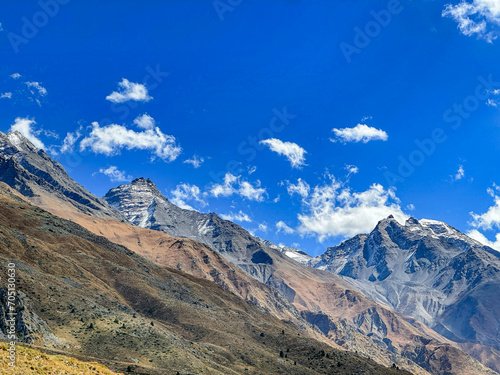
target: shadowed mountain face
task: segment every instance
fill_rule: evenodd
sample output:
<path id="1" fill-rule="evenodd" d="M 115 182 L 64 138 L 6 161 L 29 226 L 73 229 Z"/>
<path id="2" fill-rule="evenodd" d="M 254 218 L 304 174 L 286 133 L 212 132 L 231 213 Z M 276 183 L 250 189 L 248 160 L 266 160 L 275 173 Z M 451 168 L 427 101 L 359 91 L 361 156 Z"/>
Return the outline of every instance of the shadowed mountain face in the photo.
<path id="1" fill-rule="evenodd" d="M 256 279 L 275 288 L 301 312 L 302 317 L 338 345 L 358 350 L 373 356 L 380 350 L 388 351 L 395 362 L 400 355 L 419 361 L 421 366 L 433 373 L 439 373 L 446 370 L 438 365 L 424 365 L 423 356 L 409 354 L 421 346 L 425 346 L 432 341 L 422 325 L 413 326 L 399 317 L 379 306 L 375 306 L 358 293 L 350 290 L 339 278 L 331 278 L 328 273 L 312 269 L 289 259 L 291 256 L 303 263 L 308 261 L 308 256 L 293 249 L 282 249 L 267 241 L 254 237 L 237 224 L 222 219 L 213 213 L 207 214 L 181 209 L 170 202 L 158 190 L 150 179 L 139 178 L 126 185 L 122 185 L 109 191 L 104 198 L 111 205 L 118 210 L 132 223 L 139 226 L 165 232 L 174 236 L 181 236 L 200 241 L 218 252 L 228 260 Z M 356 337 L 360 331 L 369 337 L 368 342 Z M 401 336 L 412 339 L 411 345 L 402 343 Z"/>
<path id="2" fill-rule="evenodd" d="M 105 201 L 92 195 L 84 188 L 71 179 L 61 165 L 49 157 L 43 150 L 39 150 L 18 131 L 7 134 L 0 132 L 0 181 L 4 182 L 25 196 L 31 198 L 34 203 L 43 194 L 55 197 L 75 206 L 79 210 L 88 214 L 100 217 L 110 217 L 120 220 L 124 220 L 120 213 L 107 205 Z"/>
<path id="3" fill-rule="evenodd" d="M 304 334 L 318 338 L 332 346 L 359 352 L 385 365 L 396 364 L 411 370 L 414 374 L 490 374 L 489 370 L 469 357 L 443 337 L 414 319 L 399 314 L 368 299 L 355 288 L 333 273 L 305 266 L 285 256 L 293 253 L 301 263 L 310 259 L 294 249 L 282 249 L 271 243 L 252 236 L 240 226 L 220 218 L 214 214 L 202 214 L 195 211 L 183 210 L 167 201 L 150 180 L 138 179 L 129 185 L 123 185 L 109 192 L 106 198 L 114 208 L 85 191 L 89 197 L 103 203 L 103 210 L 91 211 L 57 190 L 46 189 L 43 180 L 22 179 L 15 189 L 22 192 L 25 183 L 31 189 L 38 189 L 38 196 L 24 195 L 30 201 L 61 217 L 68 218 L 92 231 L 147 257 L 155 262 L 214 282 L 223 288 L 232 292 L 242 301 L 246 299 L 273 316 L 291 322 Z M 103 215 L 102 211 L 115 212 L 117 207 L 130 222 L 143 228 L 115 220 L 111 215 Z M 153 311 L 160 307 L 142 299 L 137 308 L 149 305 Z M 74 190 L 77 185 L 69 177 L 65 182 Z M 188 319 L 197 319 L 187 313 L 184 325 L 194 324 Z M 467 350 L 480 352 L 484 348 L 479 345 Z M 31 145 L 27 152 L 40 153 Z M 104 275 L 112 282 L 115 273 Z M 100 257 L 94 257 L 97 264 L 101 263 Z M 185 237 L 175 239 L 168 234 Z M 496 353 L 488 353 L 487 361 Z M 15 174 L 21 168 L 15 167 Z"/>
<path id="4" fill-rule="evenodd" d="M 460 343 L 474 344 L 478 343 L 500 349 L 500 338 L 498 334 L 500 327 L 500 253 L 479 243 L 444 223 L 439 221 L 410 219 L 402 226 L 393 217 L 381 221 L 369 235 L 359 235 L 337 246 L 329 248 L 325 253 L 311 262 L 314 267 L 330 271 L 340 275 L 374 299 L 387 304 L 399 311 L 417 318 L 448 338 Z"/>
<path id="5" fill-rule="evenodd" d="M 214 213 L 204 214 L 194 211 L 182 209 L 168 201 L 159 191 L 150 179 L 139 178 L 126 185 L 121 185 L 109 191 L 104 198 L 110 205 L 118 210 L 130 223 L 145 228 L 161 231 L 177 237 L 184 237 L 196 240 L 205 244 L 217 251 L 227 259 L 238 265 L 249 274 L 263 283 L 267 283 L 272 276 L 273 269 L 271 266 L 273 261 L 260 241 L 238 225 L 222 219 Z"/>
<path id="6" fill-rule="evenodd" d="M 92 233 L 75 223 L 59 218 L 2 191 L 0 198 L 0 260 L 3 265 L 13 261 L 16 265 L 19 295 L 15 302 L 17 314 L 16 333 L 22 341 L 57 349 L 69 354 L 104 362 L 113 370 L 141 374 L 192 373 L 221 374 L 261 374 L 268 373 L 319 374 L 335 373 L 344 374 L 399 374 L 404 372 L 383 367 L 368 359 L 334 349 L 325 344 L 301 335 L 294 327 L 279 320 L 213 283 L 175 270 L 159 266 L 125 248 Z M 5 302 L 2 297 L 0 326 L 5 328 Z"/>

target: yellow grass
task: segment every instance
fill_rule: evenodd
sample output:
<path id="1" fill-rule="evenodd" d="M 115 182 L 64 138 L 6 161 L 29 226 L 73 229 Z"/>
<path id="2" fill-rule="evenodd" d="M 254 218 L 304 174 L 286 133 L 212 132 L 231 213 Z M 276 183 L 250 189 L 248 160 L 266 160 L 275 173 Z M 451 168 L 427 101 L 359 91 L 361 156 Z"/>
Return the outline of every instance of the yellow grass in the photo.
<path id="1" fill-rule="evenodd" d="M 79 361 L 73 358 L 61 355 L 50 355 L 43 353 L 38 350 L 16 345 L 16 365 L 13 367 L 8 365 L 9 361 L 8 343 L 0 342 L 0 374 L 25 375 L 39 374 L 48 375 L 94 375 L 98 374 L 105 375 L 115 375 L 118 374 L 97 363 Z"/>

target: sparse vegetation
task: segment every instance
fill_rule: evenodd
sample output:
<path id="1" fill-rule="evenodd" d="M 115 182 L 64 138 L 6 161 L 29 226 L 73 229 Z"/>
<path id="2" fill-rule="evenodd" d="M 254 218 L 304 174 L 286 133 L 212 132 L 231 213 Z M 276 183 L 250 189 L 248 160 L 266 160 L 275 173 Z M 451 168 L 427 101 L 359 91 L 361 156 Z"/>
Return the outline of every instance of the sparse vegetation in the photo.
<path id="1" fill-rule="evenodd" d="M 93 362 L 83 362 L 67 356 L 57 355 L 48 355 L 38 350 L 16 345 L 17 357 L 16 366 L 13 368 L 9 366 L 7 358 L 8 354 L 8 346 L 5 342 L 0 342 L 0 373 L 14 375 L 44 375 L 48 374 L 61 375 L 114 375 L 118 373 L 112 371 L 100 364 Z"/>

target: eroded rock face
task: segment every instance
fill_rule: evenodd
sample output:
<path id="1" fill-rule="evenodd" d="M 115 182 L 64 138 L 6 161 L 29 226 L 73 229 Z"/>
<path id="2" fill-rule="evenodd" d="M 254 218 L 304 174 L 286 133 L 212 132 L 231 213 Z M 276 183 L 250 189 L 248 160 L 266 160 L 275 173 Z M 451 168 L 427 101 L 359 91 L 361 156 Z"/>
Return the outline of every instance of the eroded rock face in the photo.
<path id="1" fill-rule="evenodd" d="M 141 178 L 111 190 L 106 196 L 106 201 L 96 198 L 85 190 L 60 171 L 51 171 L 49 167 L 59 165 L 26 141 L 22 140 L 7 145 L 5 154 L 0 153 L 9 163 L 2 172 L 18 191 L 33 192 L 30 200 L 60 216 L 72 218 L 92 231 L 124 246 L 132 246 L 142 254 L 155 261 L 162 260 L 162 264 L 208 279 L 271 311 L 278 317 L 294 323 L 309 332 L 315 326 L 314 337 L 321 332 L 323 340 L 340 345 L 346 349 L 362 353 L 385 365 L 397 364 L 410 370 L 415 374 L 427 374 L 425 358 L 417 354 L 423 350 L 429 354 L 436 347 L 444 352 L 443 358 L 453 364 L 452 374 L 489 374 L 490 372 L 459 350 L 450 346 L 443 337 L 419 323 L 410 323 L 402 316 L 372 301 L 333 273 L 303 266 L 318 261 L 296 249 L 280 247 L 252 235 L 238 225 L 222 219 L 213 213 L 205 214 L 179 208 L 162 196 L 151 180 Z M 55 235 L 74 235 L 75 231 L 88 238 L 73 222 L 56 221 L 43 223 L 42 230 Z M 149 231 L 110 219 L 118 210 L 123 212 L 116 215 L 137 226 L 164 232 L 176 237 L 168 248 L 169 255 L 162 253 L 165 240 L 160 235 L 144 234 Z M 70 268 L 63 268 L 65 277 L 56 280 L 71 289 L 71 296 L 83 287 L 77 277 L 67 278 Z M 130 280 L 124 279 L 114 286 L 123 294 L 137 298 L 136 283 L 127 284 Z M 109 243 L 102 238 L 90 238 L 94 243 L 106 245 L 121 255 L 126 249 Z M 159 306 L 156 299 L 137 304 L 138 308 L 150 310 Z M 372 276 L 375 280 L 384 278 L 383 272 L 391 269 L 391 263 L 387 262 Z M 22 158 L 32 160 L 28 166 L 34 173 L 29 172 L 14 158 Z M 22 244 L 30 240 L 14 230 L 13 234 Z M 69 194 L 58 188 L 59 184 L 69 186 L 76 195 Z M 110 270 L 112 276 L 101 280 L 117 280 L 116 270 Z M 365 257 L 375 263 L 378 256 L 367 253 Z M 148 268 L 140 261 L 137 267 L 148 274 Z M 435 368 L 440 368 L 431 355 L 430 360 Z M 35 170 L 48 171 L 44 178 Z M 248 280 L 247 275 L 268 285 Z M 88 264 L 104 266 L 98 260 Z M 213 267 L 203 266 L 215 261 Z M 355 238 L 351 248 L 357 247 Z M 64 205 L 64 210 L 53 209 Z M 432 373 L 440 374 L 445 372 L 439 370 Z M 240 273 L 238 267 L 247 274 Z"/>
<path id="2" fill-rule="evenodd" d="M 376 300 L 388 304 L 397 310 L 421 320 L 449 339 L 459 342 L 476 342 L 500 349 L 500 339 L 496 333 L 500 327 L 500 300 L 498 292 L 500 288 L 500 258 L 499 253 L 481 244 L 446 224 L 438 221 L 409 219 L 403 226 L 391 217 L 379 222 L 375 229 L 369 235 L 359 235 L 337 246 L 329 248 L 324 254 L 309 263 L 315 267 L 339 274 L 346 280 L 357 286 L 366 294 Z"/>
<path id="3" fill-rule="evenodd" d="M 12 302 L 15 309 L 11 311 L 8 301 L 8 289 L 3 286 L 0 290 L 0 339 L 10 342 L 11 341 L 22 342 L 30 344 L 41 340 L 46 346 L 55 347 L 60 346 L 60 341 L 52 332 L 47 324 L 31 307 L 27 301 L 26 294 L 19 291 Z M 10 324 L 13 319 L 14 325 Z M 16 336 L 13 340 L 11 335 Z M 13 315 L 8 314 L 12 311 Z"/>
<path id="4" fill-rule="evenodd" d="M 33 144 L 20 133 L 16 131 L 6 134 L 0 132 L 0 181 L 4 182 L 25 196 L 35 201 L 38 196 L 43 193 L 54 196 L 76 207 L 82 212 L 100 217 L 108 217 L 123 221 L 122 215 L 116 210 L 112 208 L 103 200 L 93 195 L 80 185 L 70 178 L 62 166 L 51 158 L 45 151 L 37 149 Z"/>
<path id="5" fill-rule="evenodd" d="M 222 219 L 214 213 L 207 214 L 180 208 L 170 202 L 160 192 L 156 186 L 150 179 L 138 178 L 128 184 L 119 186 L 109 191 L 104 198 L 110 205 L 120 211 L 128 221 L 135 225 L 145 228 L 161 231 L 176 237 L 184 237 L 196 240 L 205 244 L 218 252 L 230 261 L 238 265 L 248 274 L 260 281 L 266 283 L 272 275 L 272 258 L 268 254 L 272 249 L 264 245 L 240 226 L 232 222 Z"/>

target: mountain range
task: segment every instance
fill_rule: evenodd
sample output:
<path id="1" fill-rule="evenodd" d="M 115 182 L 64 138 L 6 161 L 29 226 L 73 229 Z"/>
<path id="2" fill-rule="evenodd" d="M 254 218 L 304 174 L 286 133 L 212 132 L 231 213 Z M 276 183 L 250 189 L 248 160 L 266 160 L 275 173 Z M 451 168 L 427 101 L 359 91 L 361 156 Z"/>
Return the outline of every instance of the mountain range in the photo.
<path id="1" fill-rule="evenodd" d="M 397 366 L 416 374 L 492 374 L 500 369 L 499 347 L 496 335 L 500 311 L 495 300 L 499 260 L 497 253 L 443 223 L 426 220 L 409 219 L 403 226 L 392 217 L 381 220 L 373 232 L 356 236 L 314 258 L 296 249 L 282 247 L 252 235 L 242 227 L 217 215 L 179 208 L 164 197 L 150 179 L 140 178 L 110 190 L 103 198 L 97 198 L 72 179 L 57 162 L 18 133 L 0 134 L 0 180 L 6 184 L 2 189 L 4 212 L 19 218 L 20 226 L 5 219 L 2 224 L 12 235 L 5 240 L 25 249 L 49 241 L 45 252 L 7 249 L 6 258 L 18 259 L 29 279 L 41 272 L 46 279 L 42 286 L 33 282 L 26 285 L 30 313 L 26 327 L 33 327 L 25 340 L 71 353 L 101 358 L 101 363 L 125 356 L 137 360 L 139 371 L 154 371 L 174 363 L 186 372 L 205 367 L 212 373 L 232 373 L 220 368 L 236 358 L 238 365 L 229 368 L 237 374 L 245 367 L 254 373 L 265 373 L 265 363 L 277 363 L 276 371 L 297 373 L 321 373 L 323 367 L 343 363 L 338 357 L 344 354 L 363 371 L 367 357 L 384 366 Z M 48 312 L 40 296 L 51 296 L 63 307 L 75 296 L 93 289 L 100 290 L 100 297 L 77 305 L 86 325 L 98 325 L 105 346 L 92 349 L 90 344 L 82 345 L 87 330 L 77 326 L 70 313 L 62 320 Z M 175 349 L 162 354 L 149 346 L 140 358 L 134 357 L 134 329 L 143 332 L 146 319 L 153 319 L 147 334 L 156 337 L 152 342 L 169 342 Z M 295 372 L 280 345 L 298 345 L 293 335 L 300 335 L 303 344 L 316 349 L 304 356 L 293 360 L 303 367 Z M 118 337 L 122 331 L 129 343 L 121 352 L 108 337 Z M 266 322 L 268 330 L 286 335 L 268 339 L 257 321 Z M 114 314 L 125 327 L 121 332 L 106 318 Z M 235 344 L 238 340 L 249 340 L 252 353 L 242 353 L 245 345 Z M 69 253 L 70 237 L 83 238 Z M 231 332 L 237 332 L 241 339 L 230 341 Z M 228 312 L 231 319 L 221 317 L 220 311 Z M 178 359 L 190 352 L 185 363 Z M 134 324 L 134 313 L 142 323 Z M 87 311 L 93 303 L 97 312 Z M 115 360 L 111 367 L 121 370 Z M 320 361 L 314 356 L 324 351 Z M 57 285 L 63 292 L 51 290 Z M 26 205 L 26 200 L 40 209 Z M 32 234 L 27 228 L 38 228 Z M 264 336 L 251 336 L 260 331 Z"/>

